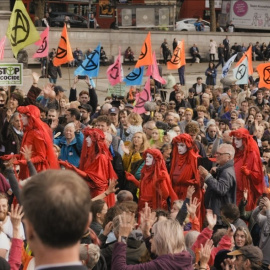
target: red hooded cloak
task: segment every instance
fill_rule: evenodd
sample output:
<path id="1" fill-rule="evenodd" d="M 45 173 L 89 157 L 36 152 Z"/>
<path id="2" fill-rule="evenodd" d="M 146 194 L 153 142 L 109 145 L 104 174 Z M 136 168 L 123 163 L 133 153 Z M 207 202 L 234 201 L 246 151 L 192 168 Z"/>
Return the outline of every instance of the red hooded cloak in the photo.
<path id="1" fill-rule="evenodd" d="M 236 196 L 237 204 L 238 205 L 243 197 L 243 193 L 244 189 L 248 189 L 248 202 L 246 206 L 246 210 L 253 210 L 256 206 L 257 199 L 261 196 L 264 190 L 264 179 L 261 160 L 258 146 L 253 137 L 249 134 L 248 130 L 244 128 L 239 129 L 231 132 L 230 135 L 231 136 L 242 139 L 243 149 L 239 149 L 235 147 L 235 144 L 233 140 L 233 145 L 236 151 L 234 159 L 234 165 L 237 184 L 237 192 Z"/>
<path id="2" fill-rule="evenodd" d="M 38 172 L 49 169 L 59 169 L 59 164 L 53 149 L 53 137 L 52 132 L 48 125 L 40 119 L 40 110 L 36 106 L 32 105 L 26 106 L 21 106 L 16 109 L 21 114 L 27 115 L 28 119 L 28 125 L 24 127 L 24 133 L 21 145 L 21 148 L 28 146 L 32 146 L 32 156 L 31 160 L 35 167 Z M 29 172 L 27 166 L 27 162 L 22 154 L 20 154 L 17 161 L 13 164 L 20 164 L 20 169 L 19 178 L 23 180 L 29 177 Z"/>
<path id="3" fill-rule="evenodd" d="M 140 212 L 144 207 L 146 201 L 151 208 L 155 210 L 158 209 L 164 209 L 168 210 L 167 199 L 170 195 L 172 202 L 177 200 L 177 196 L 173 190 L 171 182 L 169 175 L 167 171 L 165 162 L 160 150 L 156 149 L 148 149 L 143 153 L 143 158 L 146 159 L 146 155 L 149 154 L 153 156 L 154 160 L 153 164 L 149 166 L 145 165 L 144 166 L 141 171 L 140 192 L 139 198 L 138 209 Z"/>

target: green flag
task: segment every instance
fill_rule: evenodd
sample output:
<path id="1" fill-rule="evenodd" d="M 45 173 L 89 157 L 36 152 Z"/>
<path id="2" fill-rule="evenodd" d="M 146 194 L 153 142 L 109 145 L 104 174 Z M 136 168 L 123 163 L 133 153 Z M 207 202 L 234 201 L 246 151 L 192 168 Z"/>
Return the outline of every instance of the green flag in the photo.
<path id="1" fill-rule="evenodd" d="M 6 34 L 10 41 L 12 48 L 13 54 L 14 54 L 16 58 L 19 51 L 25 47 L 33 43 L 34 43 L 40 39 L 40 36 L 33 23 L 27 12 L 23 3 L 21 0 L 17 0 L 15 3 L 11 16 L 9 23 L 8 29 L 7 30 L 7 34 Z"/>

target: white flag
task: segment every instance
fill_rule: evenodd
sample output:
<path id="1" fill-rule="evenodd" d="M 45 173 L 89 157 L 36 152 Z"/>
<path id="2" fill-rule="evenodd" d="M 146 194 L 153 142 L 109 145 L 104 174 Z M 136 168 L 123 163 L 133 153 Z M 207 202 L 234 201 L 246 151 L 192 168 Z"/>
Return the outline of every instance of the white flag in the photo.
<path id="1" fill-rule="evenodd" d="M 233 75 L 235 79 L 237 79 L 236 83 L 234 83 L 240 85 L 243 84 L 248 84 L 248 78 L 249 80 L 248 71 L 248 63 L 247 56 L 237 67 L 233 69 Z"/>
<path id="2" fill-rule="evenodd" d="M 222 69 L 222 73 L 221 77 L 224 78 L 227 76 L 229 70 L 237 55 L 236 53 L 235 55 L 234 55 L 227 61 Z"/>

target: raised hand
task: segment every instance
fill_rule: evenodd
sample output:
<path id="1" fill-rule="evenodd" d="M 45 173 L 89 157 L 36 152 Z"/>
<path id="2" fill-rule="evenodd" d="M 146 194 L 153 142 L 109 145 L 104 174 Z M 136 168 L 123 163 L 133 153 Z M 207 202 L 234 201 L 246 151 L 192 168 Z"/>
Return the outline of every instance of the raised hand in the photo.
<path id="1" fill-rule="evenodd" d="M 28 161 L 30 161 L 32 156 L 32 146 L 30 145 L 28 146 L 26 145 L 21 149 L 20 153 L 24 155 L 25 159 Z"/>
<path id="2" fill-rule="evenodd" d="M 113 227 L 113 222 L 111 221 L 109 222 L 105 225 L 105 226 L 104 230 L 102 234 L 106 236 L 110 233 Z"/>
<path id="3" fill-rule="evenodd" d="M 213 230 L 213 229 L 216 224 L 217 220 L 217 217 L 214 213 L 213 215 L 213 211 L 211 209 L 207 209 L 206 212 L 206 217 L 208 224 L 209 229 Z"/>
<path id="4" fill-rule="evenodd" d="M 18 204 L 14 207 L 13 203 L 11 206 L 11 212 L 9 212 L 10 220 L 12 224 L 13 228 L 13 238 L 21 238 L 20 231 L 20 227 L 22 218 L 24 214 L 23 213 L 23 207 Z"/>
<path id="5" fill-rule="evenodd" d="M 244 189 L 243 194 L 244 201 L 247 201 L 248 197 L 248 190 L 246 189 Z"/>
<path id="6" fill-rule="evenodd" d="M 151 211 L 151 209 L 148 205 L 148 203 L 145 203 L 145 208 L 140 212 L 141 218 L 141 228 L 145 239 L 146 238 L 150 236 L 150 230 L 155 222 L 156 220 L 156 213 Z"/>
<path id="7" fill-rule="evenodd" d="M 195 197 L 192 202 L 192 199 L 189 204 L 186 204 L 188 212 L 189 212 L 191 217 L 194 218 L 196 215 L 196 211 L 199 206 L 201 203 L 202 202 L 198 202 L 198 198 Z"/>
<path id="8" fill-rule="evenodd" d="M 37 84 L 39 80 L 40 75 L 38 73 L 34 72 L 32 73 L 33 83 L 33 84 Z"/>
<path id="9" fill-rule="evenodd" d="M 128 237 L 132 230 L 135 224 L 135 222 L 134 213 L 127 212 L 129 213 L 124 212 L 120 215 L 119 216 L 119 239 L 121 236 Z"/>
<path id="10" fill-rule="evenodd" d="M 199 169 L 200 176 L 204 179 L 205 179 L 208 174 L 208 172 L 204 167 L 200 166 L 199 166 L 198 170 Z"/>
<path id="11" fill-rule="evenodd" d="M 52 84 L 49 83 L 47 84 L 43 87 L 43 92 L 45 97 L 48 97 L 53 90 L 54 92 L 53 88 L 54 88 Z"/>
<path id="12" fill-rule="evenodd" d="M 213 241 L 209 239 L 208 239 L 205 244 L 204 247 L 201 243 L 201 248 L 199 253 L 200 255 L 200 267 L 203 268 L 205 267 L 205 270 L 208 264 L 209 258 L 210 260 L 211 253 L 214 247 L 213 245 Z"/>
<path id="13" fill-rule="evenodd" d="M 110 179 L 109 180 L 109 185 L 107 190 L 106 191 L 107 194 L 115 193 L 118 189 L 119 191 L 119 188 L 116 188 L 116 186 L 118 183 L 118 181 Z"/>
<path id="14" fill-rule="evenodd" d="M 193 195 L 195 191 L 195 187 L 193 186 L 188 186 L 187 191 L 186 199 L 187 198 L 189 198 L 191 201 L 192 195 Z"/>

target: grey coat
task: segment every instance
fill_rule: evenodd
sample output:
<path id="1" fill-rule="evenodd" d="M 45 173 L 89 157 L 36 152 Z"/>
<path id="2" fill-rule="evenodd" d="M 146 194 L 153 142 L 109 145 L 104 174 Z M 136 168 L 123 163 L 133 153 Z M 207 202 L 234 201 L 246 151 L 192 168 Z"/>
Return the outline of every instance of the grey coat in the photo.
<path id="1" fill-rule="evenodd" d="M 206 185 L 207 183 L 207 188 L 205 194 L 205 209 L 212 209 L 215 215 L 220 216 L 220 210 L 221 206 L 231 203 L 236 204 L 236 180 L 234 166 L 234 161 L 230 160 L 225 164 L 217 168 L 216 178 L 209 174 L 205 180 Z"/>

